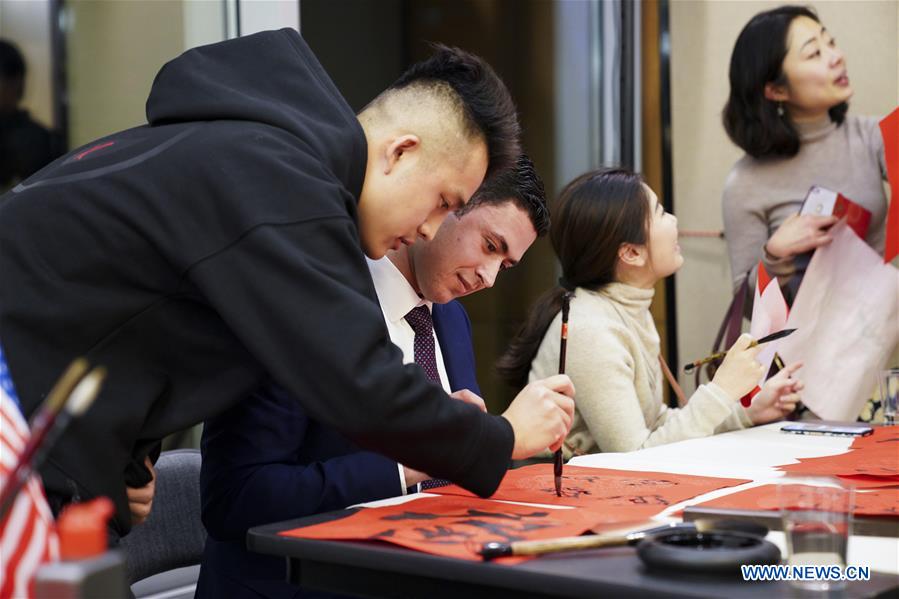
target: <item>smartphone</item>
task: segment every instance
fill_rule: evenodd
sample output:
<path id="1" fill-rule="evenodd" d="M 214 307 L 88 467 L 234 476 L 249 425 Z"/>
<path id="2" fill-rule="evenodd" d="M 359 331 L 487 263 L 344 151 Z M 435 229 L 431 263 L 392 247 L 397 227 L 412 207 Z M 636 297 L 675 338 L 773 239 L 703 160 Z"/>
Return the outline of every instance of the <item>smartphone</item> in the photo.
<path id="1" fill-rule="evenodd" d="M 834 191 L 815 185 L 813 185 L 810 189 L 801 207 L 800 212 L 801 215 L 811 214 L 812 215 L 825 216 L 833 214 L 837 203 L 838 193 Z"/>
<path id="2" fill-rule="evenodd" d="M 846 219 L 847 225 L 855 231 L 862 240 L 866 238 L 871 218 L 871 212 L 837 192 L 819 186 L 813 185 L 810 189 L 800 209 L 800 215 L 808 214 L 824 216 L 831 215 Z"/>
<path id="3" fill-rule="evenodd" d="M 784 432 L 796 434 L 815 434 L 837 436 L 867 436 L 873 434 L 873 428 L 867 425 L 859 424 L 830 423 L 824 422 L 795 422 L 783 426 L 780 430 Z"/>

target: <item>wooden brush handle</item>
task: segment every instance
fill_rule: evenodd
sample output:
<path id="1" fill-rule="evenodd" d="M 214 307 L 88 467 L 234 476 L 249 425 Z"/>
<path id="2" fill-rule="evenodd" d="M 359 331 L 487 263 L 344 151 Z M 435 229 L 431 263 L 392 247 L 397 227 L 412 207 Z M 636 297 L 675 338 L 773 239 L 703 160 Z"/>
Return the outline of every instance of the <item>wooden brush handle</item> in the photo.
<path id="1" fill-rule="evenodd" d="M 538 555 L 592 548 L 628 545 L 627 537 L 619 535 L 587 535 L 589 536 L 565 537 L 545 540 L 529 541 L 524 541 L 512 543 L 512 555 Z"/>

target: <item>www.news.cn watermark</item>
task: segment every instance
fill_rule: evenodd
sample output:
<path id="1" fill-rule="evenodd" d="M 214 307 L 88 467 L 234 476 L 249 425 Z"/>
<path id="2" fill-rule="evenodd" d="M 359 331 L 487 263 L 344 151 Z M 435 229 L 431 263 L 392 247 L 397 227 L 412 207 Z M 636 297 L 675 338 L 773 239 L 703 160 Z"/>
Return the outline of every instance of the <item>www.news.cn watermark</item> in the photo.
<path id="1" fill-rule="evenodd" d="M 849 566 L 843 567 L 835 565 L 827 566 L 799 565 L 741 565 L 743 581 L 866 581 L 870 579 L 870 568 L 865 566 Z"/>

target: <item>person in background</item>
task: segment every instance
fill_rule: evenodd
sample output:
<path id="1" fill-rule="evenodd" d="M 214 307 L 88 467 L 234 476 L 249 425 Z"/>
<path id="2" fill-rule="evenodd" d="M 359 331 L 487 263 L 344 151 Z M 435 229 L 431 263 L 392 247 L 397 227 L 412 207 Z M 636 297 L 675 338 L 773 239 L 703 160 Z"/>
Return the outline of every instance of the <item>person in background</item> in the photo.
<path id="1" fill-rule="evenodd" d="M 541 297 L 498 365 L 500 374 L 515 387 L 558 371 L 562 296 L 572 291 L 565 370 L 578 389 L 574 422 L 563 446 L 566 455 L 600 452 L 625 452 L 775 421 L 792 410 L 803 384 L 789 377 L 801 364 L 791 364 L 767 382 L 746 409 L 738 401 L 755 387 L 764 372 L 754 357 L 760 349 L 748 347 L 752 338 L 744 334 L 733 345 L 710 383 L 700 386 L 682 409 L 670 409 L 663 402 L 663 365 L 659 337 L 650 310 L 656 283 L 682 267 L 676 217 L 666 212 L 653 191 L 635 174 L 621 168 L 586 173 L 567 185 L 552 212 L 551 242 L 562 267 L 560 283 Z"/>
<path id="2" fill-rule="evenodd" d="M 57 137 L 44 127 L 32 119 L 27 111 L 19 107 L 24 97 L 26 74 L 26 63 L 19 49 L 9 41 L 0 39 L 0 193 L 5 192 L 43 167 L 61 154 Z"/>
<path id="3" fill-rule="evenodd" d="M 268 384 L 223 414 L 205 422 L 202 446 L 203 457 L 201 480 L 202 516 L 208 533 L 197 591 L 198 599 L 227 596 L 281 598 L 313 595 L 284 581 L 284 560 L 247 551 L 245 541 L 248 528 L 274 521 L 293 519 L 397 495 L 445 483 L 376 453 L 363 451 L 333 429 L 309 416 L 298 401 L 275 384 Z M 448 216 L 432 240 L 402 247 L 368 264 L 391 340 L 401 349 L 405 363 L 417 362 L 433 382 L 455 397 L 485 409 L 476 380 L 470 323 L 463 307 L 454 299 L 492 286 L 500 272 L 516 265 L 538 235 L 546 234 L 549 225 L 543 186 L 529 159 L 520 156 L 515 168 L 488 179 L 465 208 Z"/>
<path id="4" fill-rule="evenodd" d="M 848 115 L 848 102 L 853 94 L 845 57 L 832 33 L 823 25 L 810 7 L 784 6 L 755 15 L 739 34 L 730 60 L 730 93 L 722 115 L 727 136 L 746 153 L 733 167 L 726 180 L 722 201 L 724 224 L 735 292 L 748 275 L 750 302 L 760 259 L 771 276 L 777 276 L 788 303 L 792 303 L 808 261 L 795 258 L 831 241 L 828 229 L 838 220 L 834 216 L 798 215 L 802 203 L 813 184 L 836 191 L 872 213 L 866 240 L 878 253 L 883 251 L 887 202 L 883 185 L 886 175 L 883 141 L 877 118 Z"/>
<path id="5" fill-rule="evenodd" d="M 846 59 L 835 38 L 810 7 L 784 6 L 754 15 L 739 34 L 729 64 L 730 93 L 723 112 L 724 127 L 731 140 L 745 152 L 728 174 L 722 197 L 723 218 L 735 294 L 745 279 L 748 283 L 746 306 L 751 306 L 759 260 L 778 280 L 786 300 L 791 305 L 804 275 L 811 251 L 832 241 L 828 230 L 838 219 L 829 215 L 799 215 L 800 208 L 811 187 L 815 185 L 840 193 L 872 214 L 865 241 L 880 254 L 884 250 L 887 203 L 884 187 L 886 176 L 884 142 L 877 118 L 848 115 L 849 101 L 853 94 Z M 862 421 L 880 420 L 880 399 L 868 400 L 859 417 Z M 811 418 L 815 416 L 800 404 L 796 417 Z"/>

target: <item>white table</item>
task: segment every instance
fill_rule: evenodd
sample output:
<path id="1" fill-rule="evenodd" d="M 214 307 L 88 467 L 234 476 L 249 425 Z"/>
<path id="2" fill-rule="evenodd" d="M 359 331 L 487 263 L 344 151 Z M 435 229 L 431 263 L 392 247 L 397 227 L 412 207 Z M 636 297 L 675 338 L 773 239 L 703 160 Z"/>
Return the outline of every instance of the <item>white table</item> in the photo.
<path id="1" fill-rule="evenodd" d="M 799 458 L 818 457 L 846 453 L 854 438 L 848 437 L 788 434 L 780 431 L 784 423 L 780 422 L 704 438 L 688 440 L 628 453 L 606 453 L 575 457 L 568 464 L 580 466 L 642 471 L 653 471 L 704 476 L 751 479 L 750 483 L 708 493 L 669 507 L 656 520 L 673 521 L 669 514 L 678 512 L 687 506 L 697 504 L 746 489 L 774 482 L 785 474 L 774 467 L 797 462 Z M 867 565 L 876 571 L 899 574 L 899 539 L 888 537 L 852 536 L 849 541 L 848 560 L 851 565 Z M 772 531 L 767 537 L 785 552 L 785 540 L 782 532 Z"/>

